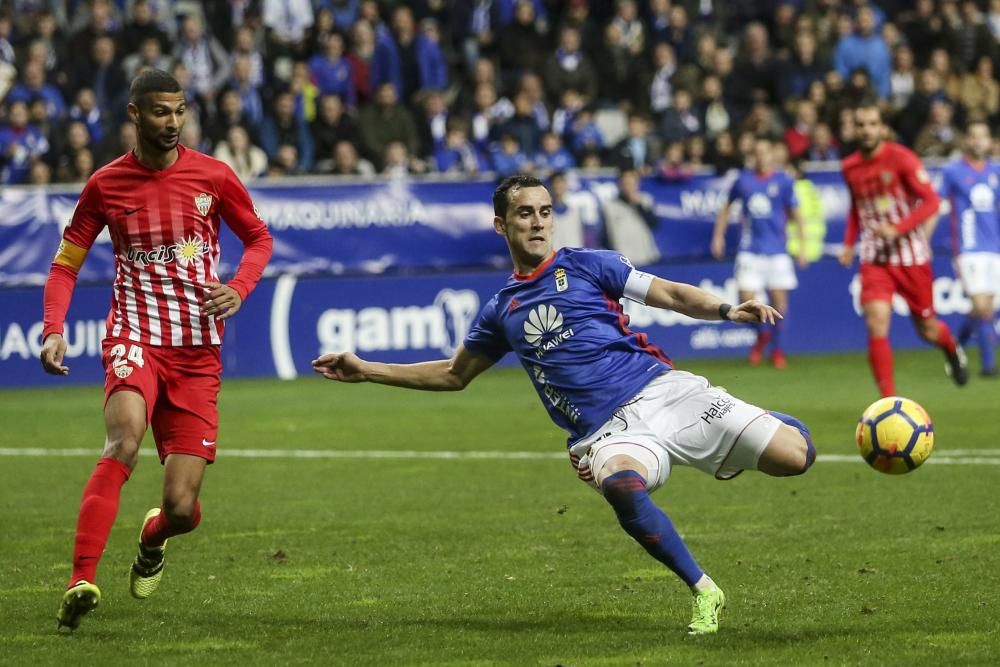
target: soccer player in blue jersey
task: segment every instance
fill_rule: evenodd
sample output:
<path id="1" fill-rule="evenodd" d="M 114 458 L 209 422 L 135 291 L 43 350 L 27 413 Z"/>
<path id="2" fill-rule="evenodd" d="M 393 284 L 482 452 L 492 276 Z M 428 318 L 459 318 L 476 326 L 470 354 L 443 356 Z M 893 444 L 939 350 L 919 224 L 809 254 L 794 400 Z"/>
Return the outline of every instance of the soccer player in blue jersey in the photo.
<path id="1" fill-rule="evenodd" d="M 694 559 L 667 516 L 649 499 L 649 493 L 665 483 L 673 465 L 691 466 L 725 480 L 749 468 L 780 477 L 805 473 L 816 457 L 809 431 L 795 418 L 749 405 L 696 375 L 673 369 L 670 360 L 643 335 L 630 331 L 619 301 L 624 298 L 706 320 L 724 319 L 749 323 L 780 319 L 774 308 L 752 300 L 733 306 L 694 286 L 673 282 L 634 269 L 627 258 L 612 250 L 552 249 L 552 199 L 542 183 L 532 176 L 516 175 L 503 180 L 493 195 L 495 230 L 507 240 L 515 273 L 483 309 L 453 358 L 412 364 L 373 363 L 350 353 L 325 354 L 313 362 L 314 369 L 326 378 L 343 382 L 371 382 L 422 390 L 460 390 L 510 351 L 519 358 L 552 420 L 569 433 L 568 450 L 578 476 L 601 493 L 615 512 L 623 529 L 656 559 L 676 573 L 695 594 L 689 634 L 716 633 L 725 595 Z"/>
<path id="2" fill-rule="evenodd" d="M 981 353 L 981 376 L 986 377 L 999 377 L 995 349 L 997 342 L 995 326 L 996 299 L 1000 293 L 1000 203 L 996 194 L 1000 185 L 1000 164 L 988 158 L 993 143 L 989 126 L 985 121 L 974 121 L 967 126 L 965 154 L 962 158 L 947 165 L 942 173 L 941 196 L 951 202 L 952 235 L 956 258 L 956 266 L 965 290 L 972 302 L 972 309 L 959 329 L 959 343 L 964 345 L 973 335 L 977 335 Z"/>
<path id="3" fill-rule="evenodd" d="M 803 268 L 806 264 L 805 231 L 794 192 L 794 180 L 786 172 L 774 170 L 773 147 L 769 138 L 761 136 L 754 141 L 754 168 L 743 170 L 732 186 L 725 206 L 721 208 L 716 220 L 711 245 L 711 253 L 717 260 L 725 257 L 725 231 L 729 221 L 731 205 L 739 201 L 742 208 L 743 229 L 734 271 L 741 302 L 749 301 L 766 288 L 771 306 L 787 315 L 788 291 L 796 288 L 798 284 L 794 266 L 787 252 L 786 223 L 789 217 L 795 221 L 800 239 L 798 261 Z M 765 349 L 771 344 L 771 362 L 777 368 L 785 368 L 787 363 L 783 348 L 784 320 L 779 320 L 772 325 L 764 322 L 757 324 L 758 336 L 749 356 L 751 365 L 757 365 L 762 361 Z"/>

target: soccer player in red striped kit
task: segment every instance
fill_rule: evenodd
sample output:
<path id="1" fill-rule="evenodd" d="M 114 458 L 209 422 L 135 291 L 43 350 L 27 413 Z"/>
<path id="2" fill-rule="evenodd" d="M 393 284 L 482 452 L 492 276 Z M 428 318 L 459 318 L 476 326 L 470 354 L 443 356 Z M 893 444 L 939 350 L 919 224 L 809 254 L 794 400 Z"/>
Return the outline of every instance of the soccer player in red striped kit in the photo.
<path id="1" fill-rule="evenodd" d="M 105 369 L 105 443 L 101 457 L 84 490 L 75 537 L 72 574 L 57 615 L 59 626 L 78 627 L 83 616 L 98 605 L 101 595 L 95 583 L 96 569 L 117 514 L 121 489 L 133 470 L 146 428 L 151 427 L 164 470 L 163 505 L 148 512 L 142 525 L 137 556 L 130 571 L 130 591 L 135 598 L 146 598 L 154 591 L 162 575 L 166 539 L 195 529 L 201 518 L 198 497 L 206 466 L 215 460 L 221 366 L 220 350 L 225 320 L 235 314 L 259 280 L 271 254 L 272 239 L 244 187 L 228 165 L 177 143 L 186 111 L 182 86 L 165 71 L 149 70 L 139 74 L 130 86 L 128 113 L 138 132 L 137 148 L 96 172 L 87 182 L 52 265 L 45 289 L 42 364 L 48 373 L 65 375 L 63 327 L 78 273 L 92 244 L 106 226 L 116 255 L 116 274 L 101 359 Z M 218 279 L 220 221 L 224 220 L 245 245 L 236 275 L 224 285 Z"/>
<path id="2" fill-rule="evenodd" d="M 845 267 L 851 267 L 855 256 L 855 244 L 860 236 L 860 256 L 861 304 L 868 334 L 869 362 L 882 397 L 895 395 L 892 350 L 888 339 L 894 294 L 900 294 L 907 303 L 917 332 L 926 341 L 940 348 L 947 358 L 946 371 L 959 386 L 968 383 L 968 371 L 964 352 L 954 339 L 948 326 L 936 317 L 933 306 L 931 256 L 928 225 L 935 221 L 940 202 L 926 171 L 915 154 L 901 145 L 885 140 L 885 131 L 878 102 L 865 100 L 855 110 L 855 120 L 861 145 L 860 150 L 844 159 L 842 165 L 843 175 L 851 194 L 844 245 L 840 260 Z"/>

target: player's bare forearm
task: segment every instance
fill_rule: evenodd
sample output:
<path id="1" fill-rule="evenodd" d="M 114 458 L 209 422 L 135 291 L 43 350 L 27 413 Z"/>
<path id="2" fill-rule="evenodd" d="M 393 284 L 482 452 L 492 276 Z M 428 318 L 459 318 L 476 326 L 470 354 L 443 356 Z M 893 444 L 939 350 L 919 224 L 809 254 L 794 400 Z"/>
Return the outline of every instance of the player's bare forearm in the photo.
<path id="1" fill-rule="evenodd" d="M 671 310 L 700 320 L 718 320 L 723 318 L 720 308 L 724 303 L 721 299 L 704 290 L 689 284 L 670 281 L 656 277 L 647 292 L 645 301 L 647 305 Z M 765 322 L 773 324 L 777 320 L 782 319 L 782 315 L 772 307 L 755 300 L 751 300 L 728 308 L 725 318 L 730 321 L 746 323 Z"/>
<path id="2" fill-rule="evenodd" d="M 311 363 L 315 371 L 328 379 L 349 383 L 368 382 L 411 389 L 434 391 L 454 391 L 463 389 L 477 375 L 493 365 L 493 360 L 467 351 L 464 347 L 460 347 L 453 358 L 409 364 L 391 364 L 367 361 L 352 353 L 334 353 L 323 355 Z"/>

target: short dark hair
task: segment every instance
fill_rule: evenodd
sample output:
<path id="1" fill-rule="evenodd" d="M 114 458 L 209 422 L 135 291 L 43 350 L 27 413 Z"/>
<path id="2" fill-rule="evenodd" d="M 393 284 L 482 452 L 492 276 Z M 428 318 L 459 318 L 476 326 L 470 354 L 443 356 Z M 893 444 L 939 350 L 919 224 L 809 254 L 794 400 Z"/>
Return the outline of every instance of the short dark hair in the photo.
<path id="1" fill-rule="evenodd" d="M 175 77 L 166 71 L 155 69 L 148 69 L 137 75 L 131 83 L 129 90 L 129 102 L 137 105 L 148 95 L 154 93 L 178 93 L 184 90 Z"/>
<path id="2" fill-rule="evenodd" d="M 522 188 L 533 187 L 544 187 L 544 183 L 540 179 L 528 174 L 516 174 L 506 178 L 498 185 L 493 194 L 492 200 L 495 216 L 505 219 L 510 201 L 516 192 Z"/>
<path id="3" fill-rule="evenodd" d="M 855 112 L 859 110 L 874 108 L 879 111 L 881 118 L 881 108 L 878 99 L 873 95 L 862 95 L 854 105 L 853 109 Z"/>

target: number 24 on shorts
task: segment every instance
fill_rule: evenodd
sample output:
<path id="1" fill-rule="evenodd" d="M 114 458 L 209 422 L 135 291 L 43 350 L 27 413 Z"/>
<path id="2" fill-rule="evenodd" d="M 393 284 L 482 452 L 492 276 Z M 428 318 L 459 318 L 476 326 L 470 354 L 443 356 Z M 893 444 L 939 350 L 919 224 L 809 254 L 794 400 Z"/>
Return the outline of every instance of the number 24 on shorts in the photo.
<path id="1" fill-rule="evenodd" d="M 126 364 L 130 363 L 140 368 L 144 367 L 143 351 L 141 347 L 137 345 L 130 345 L 126 354 L 126 346 L 123 344 L 116 344 L 110 349 L 109 353 L 113 358 L 112 367 L 116 375 L 120 378 L 125 378 L 131 375 L 133 369 Z"/>

